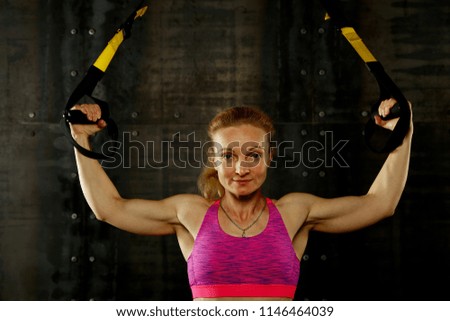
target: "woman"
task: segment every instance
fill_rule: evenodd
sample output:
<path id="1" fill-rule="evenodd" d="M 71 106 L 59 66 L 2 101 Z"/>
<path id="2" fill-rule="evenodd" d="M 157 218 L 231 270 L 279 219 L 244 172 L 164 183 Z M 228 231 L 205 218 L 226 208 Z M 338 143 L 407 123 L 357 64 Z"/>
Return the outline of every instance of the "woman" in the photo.
<path id="1" fill-rule="evenodd" d="M 212 167 L 206 168 L 199 179 L 199 186 L 203 195 L 176 195 L 159 201 L 122 198 L 98 162 L 85 157 L 75 150 L 80 181 L 86 199 L 97 218 L 123 230 L 138 234 L 153 235 L 176 234 L 182 253 L 188 264 L 188 274 L 194 300 L 293 300 L 298 281 L 300 260 L 303 255 L 310 231 L 330 232 L 335 233 L 352 231 L 375 223 L 393 214 L 406 183 L 412 134 L 412 126 L 402 145 L 390 154 L 366 195 L 326 199 L 303 193 L 290 193 L 275 201 L 263 196 L 261 191 L 272 155 L 269 138 L 274 131 L 272 120 L 258 109 L 237 107 L 222 112 L 210 122 L 209 135 L 214 144 L 214 153 L 210 158 Z M 89 137 L 107 125 L 101 119 L 100 108 L 96 105 L 78 105 L 73 108 L 82 110 L 91 121 L 98 121 L 96 125 L 72 125 L 72 134 L 75 140 L 85 148 L 89 148 Z M 396 101 L 391 99 L 382 102 L 379 107 L 379 115 L 387 116 Z M 397 120 L 384 121 L 376 117 L 377 125 L 390 129 L 394 127 Z"/>

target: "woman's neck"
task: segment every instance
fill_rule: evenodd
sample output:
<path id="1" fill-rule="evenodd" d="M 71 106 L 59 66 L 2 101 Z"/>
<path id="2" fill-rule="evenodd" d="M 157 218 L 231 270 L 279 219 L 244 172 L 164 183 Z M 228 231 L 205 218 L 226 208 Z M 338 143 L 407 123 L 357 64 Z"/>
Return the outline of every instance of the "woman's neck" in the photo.
<path id="1" fill-rule="evenodd" d="M 225 193 L 225 196 L 221 200 L 222 205 L 227 211 L 231 215 L 238 218 L 242 221 L 246 220 L 250 217 L 254 217 L 265 206 L 265 199 L 260 190 L 256 191 L 256 192 L 249 195 L 241 196 L 237 196 L 233 194 L 229 193 Z"/>

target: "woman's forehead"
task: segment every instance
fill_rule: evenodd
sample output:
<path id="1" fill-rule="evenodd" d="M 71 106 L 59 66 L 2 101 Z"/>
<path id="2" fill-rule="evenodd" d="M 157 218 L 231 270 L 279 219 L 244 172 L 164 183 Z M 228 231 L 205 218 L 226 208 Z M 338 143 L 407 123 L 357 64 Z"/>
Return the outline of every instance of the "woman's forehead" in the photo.
<path id="1" fill-rule="evenodd" d="M 269 140 L 269 133 L 258 127 L 252 125 L 244 124 L 243 125 L 228 127 L 217 130 L 213 135 L 213 142 L 218 143 L 224 147 L 229 148 L 235 146 L 235 145 L 239 146 L 248 145 L 246 146 L 263 147 Z"/>

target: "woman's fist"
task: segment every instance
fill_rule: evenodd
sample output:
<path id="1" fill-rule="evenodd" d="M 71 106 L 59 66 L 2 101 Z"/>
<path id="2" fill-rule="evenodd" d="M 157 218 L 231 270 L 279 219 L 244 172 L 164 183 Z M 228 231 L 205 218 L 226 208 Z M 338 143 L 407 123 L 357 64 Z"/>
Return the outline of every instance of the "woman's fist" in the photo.
<path id="1" fill-rule="evenodd" d="M 81 136 L 91 136 L 102 130 L 107 125 L 105 121 L 101 118 L 101 110 L 99 105 L 95 104 L 82 104 L 80 105 L 76 105 L 70 110 L 80 110 L 84 114 L 89 121 L 93 122 L 93 124 L 70 124 L 71 132 L 72 135 L 75 140 Z"/>

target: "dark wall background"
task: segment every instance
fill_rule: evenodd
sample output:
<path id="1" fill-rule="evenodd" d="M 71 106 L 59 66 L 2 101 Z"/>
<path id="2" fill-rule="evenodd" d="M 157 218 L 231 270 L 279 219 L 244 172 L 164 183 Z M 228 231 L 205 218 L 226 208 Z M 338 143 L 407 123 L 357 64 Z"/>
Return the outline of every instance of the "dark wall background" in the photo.
<path id="1" fill-rule="evenodd" d="M 200 171 L 197 160 L 203 155 L 193 140 L 205 140 L 205 125 L 214 114 L 225 107 L 240 104 L 259 105 L 276 119 L 279 141 L 293 140 L 295 148 L 271 171 L 265 194 L 275 199 L 290 191 L 305 191 L 326 197 L 365 193 L 386 156 L 374 154 L 365 146 L 362 134 L 368 111 L 379 93 L 375 81 L 345 40 L 323 19 L 324 11 L 318 1 L 268 0 L 174 0 L 149 2 L 150 8 L 142 21 L 135 25 L 133 37 L 124 43 L 95 93 L 110 102 L 113 115 L 125 137 L 122 167 L 107 170 L 123 196 L 159 199 L 177 193 L 196 193 L 196 179 Z M 14 1 L 0 0 L 0 300 L 190 300 L 185 264 L 174 237 L 146 237 L 128 234 L 95 220 L 81 193 L 72 150 L 59 128 L 60 116 L 69 95 L 117 27 L 138 1 L 68 1 Z M 414 106 L 415 130 L 409 180 L 395 216 L 358 232 L 339 235 L 312 234 L 304 259 L 296 299 L 332 300 L 449 300 L 450 270 L 449 154 L 450 86 L 450 41 L 449 3 L 437 0 L 341 1 L 344 11 L 366 43 Z M 289 166 L 293 152 L 299 152 L 306 141 L 325 142 L 327 132 L 332 132 L 334 141 L 349 140 L 341 152 L 349 166 Z M 146 155 L 138 142 L 155 141 L 155 151 Z M 168 166 L 156 166 L 156 160 L 168 161 Z M 172 142 L 174 150 L 167 150 L 163 142 Z M 191 162 L 184 167 L 183 159 Z"/>

